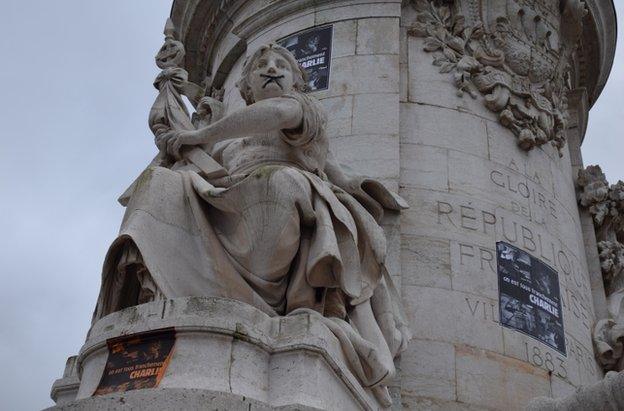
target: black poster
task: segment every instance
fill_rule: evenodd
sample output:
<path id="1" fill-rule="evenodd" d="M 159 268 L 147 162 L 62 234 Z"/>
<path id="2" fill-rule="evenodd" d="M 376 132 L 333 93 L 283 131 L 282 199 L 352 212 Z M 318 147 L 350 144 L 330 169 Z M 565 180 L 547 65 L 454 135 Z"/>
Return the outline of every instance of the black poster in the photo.
<path id="1" fill-rule="evenodd" d="M 330 68 L 332 44 L 333 26 L 327 26 L 319 28 L 315 28 L 289 36 L 278 41 L 277 43 L 291 51 L 299 63 L 308 72 L 308 81 L 309 91 L 318 91 L 328 89 L 329 85 Z"/>
<path id="2" fill-rule="evenodd" d="M 122 392 L 137 389 L 157 387 L 164 374 L 170 359 L 175 341 L 175 330 L 170 328 L 125 336 L 107 340 L 107 344 L 109 352 L 105 369 L 97 389 L 93 395 L 102 395 L 114 392 Z"/>
<path id="3" fill-rule="evenodd" d="M 501 324 L 506 327 L 520 331 L 533 337 L 563 354 L 566 354 L 561 302 L 558 275 L 556 271 L 541 261 L 522 250 L 504 242 L 497 242 L 497 262 L 499 281 L 499 299 Z"/>

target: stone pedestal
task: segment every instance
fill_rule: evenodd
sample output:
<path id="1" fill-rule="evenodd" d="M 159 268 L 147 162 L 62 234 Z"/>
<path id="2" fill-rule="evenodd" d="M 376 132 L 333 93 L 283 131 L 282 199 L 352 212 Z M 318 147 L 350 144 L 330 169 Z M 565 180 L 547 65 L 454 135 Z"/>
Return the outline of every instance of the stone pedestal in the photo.
<path id="1" fill-rule="evenodd" d="M 368 390 L 363 390 L 348 368 L 337 338 L 317 319 L 305 313 L 288 317 L 273 318 L 246 304 L 231 300 L 216 298 L 184 298 L 145 304 L 114 313 L 95 323 L 76 360 L 77 375 L 71 381 L 80 383 L 73 402 L 68 395 L 62 397 L 56 393 L 57 409 L 109 409 L 114 404 L 122 404 L 129 409 L 151 406 L 162 409 L 168 407 L 188 409 L 265 409 L 372 410 L 380 407 Z M 106 343 L 108 339 L 161 329 L 175 327 L 176 339 L 172 356 L 157 389 L 145 389 L 91 397 L 101 380 L 109 353 Z M 67 384 L 64 379 L 57 382 L 53 391 L 59 393 Z"/>

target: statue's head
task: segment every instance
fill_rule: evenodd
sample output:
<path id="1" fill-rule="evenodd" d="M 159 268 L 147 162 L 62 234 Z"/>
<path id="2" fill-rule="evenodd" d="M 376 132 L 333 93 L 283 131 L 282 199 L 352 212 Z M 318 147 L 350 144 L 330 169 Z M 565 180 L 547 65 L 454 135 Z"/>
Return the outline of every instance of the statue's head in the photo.
<path id="1" fill-rule="evenodd" d="M 267 98 L 279 97 L 293 90 L 303 92 L 306 86 L 307 77 L 305 72 L 300 66 L 292 54 L 285 48 L 273 43 L 261 47 L 246 59 L 241 77 L 237 85 L 243 98 L 248 105 Z"/>

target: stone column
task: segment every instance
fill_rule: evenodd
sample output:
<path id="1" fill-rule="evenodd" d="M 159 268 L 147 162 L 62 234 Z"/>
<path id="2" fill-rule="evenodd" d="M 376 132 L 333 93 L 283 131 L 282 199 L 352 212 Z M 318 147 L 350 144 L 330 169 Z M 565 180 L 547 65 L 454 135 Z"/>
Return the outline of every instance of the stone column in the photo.
<path id="1" fill-rule="evenodd" d="M 561 397 L 603 377 L 593 357 L 592 330 L 595 318 L 592 280 L 599 272 L 590 276 L 574 184 L 584 127 L 569 122 L 568 105 L 557 97 L 557 93 L 567 100 L 570 86 L 567 68 L 572 72 L 584 69 L 577 65 L 581 25 L 591 23 L 583 2 L 563 2 L 563 11 L 554 1 L 464 1 L 451 2 L 415 1 L 404 3 L 401 27 L 401 74 L 403 81 L 401 104 L 401 193 L 412 206 L 401 218 L 403 299 L 409 308 L 415 338 L 402 358 L 402 405 L 415 409 L 521 409 L 535 396 Z M 501 240 L 521 248 L 555 269 L 559 273 L 567 355 L 563 355 L 533 338 L 500 326 L 495 244 Z M 516 112 L 523 107 L 555 120 L 542 125 Z M 548 84 L 553 93 L 527 91 L 539 84 Z M 588 106 L 572 105 L 577 110 L 588 110 Z M 567 136 L 573 143 L 564 145 Z M 604 295 L 598 305 L 603 309 Z"/>

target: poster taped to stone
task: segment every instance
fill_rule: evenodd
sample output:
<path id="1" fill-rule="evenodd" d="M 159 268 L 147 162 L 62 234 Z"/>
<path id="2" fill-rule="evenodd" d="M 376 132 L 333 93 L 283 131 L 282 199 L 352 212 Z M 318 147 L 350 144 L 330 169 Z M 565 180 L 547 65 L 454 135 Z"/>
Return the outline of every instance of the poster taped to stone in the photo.
<path id="1" fill-rule="evenodd" d="M 501 325 L 522 332 L 566 355 L 565 340 L 562 313 L 562 308 L 558 275 L 556 271 L 541 261 L 522 250 L 504 242 L 497 242 L 497 262 L 499 282 L 499 300 Z"/>
<path id="2" fill-rule="evenodd" d="M 278 44 L 286 48 L 293 53 L 298 62 L 308 72 L 308 81 L 309 91 L 319 91 L 329 89 L 330 67 L 332 46 L 333 26 L 330 25 L 319 28 L 315 28 L 308 30 L 289 36 L 277 41 Z"/>
<path id="3" fill-rule="evenodd" d="M 107 344 L 109 353 L 104 371 L 98 387 L 93 395 L 103 395 L 115 392 L 123 392 L 137 389 L 157 387 L 164 374 L 170 359 L 175 342 L 175 328 L 166 328 L 153 331 L 125 336 L 107 340 Z"/>

